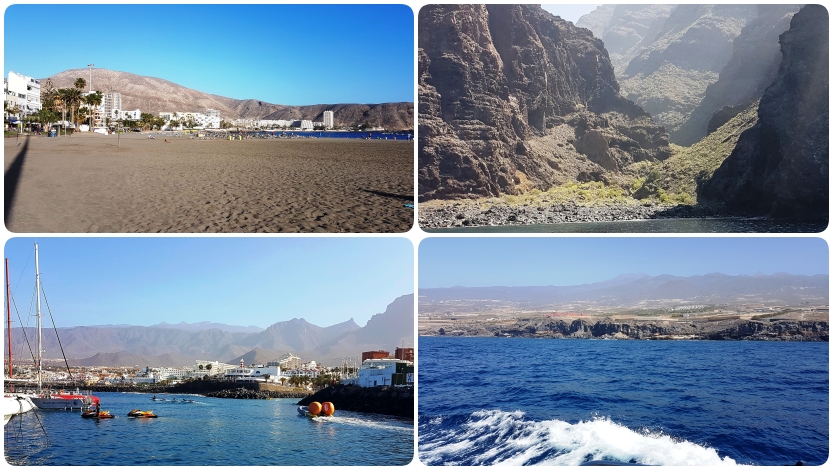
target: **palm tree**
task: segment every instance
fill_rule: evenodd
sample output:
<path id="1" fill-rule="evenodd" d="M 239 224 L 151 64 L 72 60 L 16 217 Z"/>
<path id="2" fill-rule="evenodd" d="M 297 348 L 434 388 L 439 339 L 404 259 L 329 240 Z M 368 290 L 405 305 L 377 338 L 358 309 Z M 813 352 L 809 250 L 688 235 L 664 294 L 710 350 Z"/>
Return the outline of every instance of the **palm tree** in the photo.
<path id="1" fill-rule="evenodd" d="M 85 100 L 87 105 L 90 106 L 92 111 L 90 115 L 90 124 L 91 130 L 94 126 L 93 118 L 94 114 L 94 110 L 97 109 L 101 105 L 103 97 L 100 92 L 95 92 L 87 95 Z"/>
<path id="2" fill-rule="evenodd" d="M 77 88 L 68 88 L 63 90 L 63 98 L 65 102 L 67 107 L 69 108 L 71 117 L 70 121 L 74 124 L 76 124 L 75 117 L 75 112 L 80 103 L 84 99 L 81 90 Z"/>

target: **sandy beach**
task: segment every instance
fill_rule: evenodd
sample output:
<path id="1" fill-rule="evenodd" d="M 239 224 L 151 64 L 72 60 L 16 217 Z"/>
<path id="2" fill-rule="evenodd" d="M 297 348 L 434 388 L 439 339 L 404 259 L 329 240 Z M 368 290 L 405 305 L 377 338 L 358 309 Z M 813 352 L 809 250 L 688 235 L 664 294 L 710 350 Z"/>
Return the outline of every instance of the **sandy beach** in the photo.
<path id="1" fill-rule="evenodd" d="M 357 232 L 361 233 L 406 232 L 413 227 L 414 211 L 404 205 L 413 202 L 414 182 L 414 142 L 331 139 L 256 139 L 240 141 L 190 139 L 186 137 L 162 137 L 149 140 L 145 134 L 122 135 L 120 148 L 115 135 L 80 134 L 64 138 L 36 137 L 4 140 L 6 227 L 16 233 L 198 233 Z"/>

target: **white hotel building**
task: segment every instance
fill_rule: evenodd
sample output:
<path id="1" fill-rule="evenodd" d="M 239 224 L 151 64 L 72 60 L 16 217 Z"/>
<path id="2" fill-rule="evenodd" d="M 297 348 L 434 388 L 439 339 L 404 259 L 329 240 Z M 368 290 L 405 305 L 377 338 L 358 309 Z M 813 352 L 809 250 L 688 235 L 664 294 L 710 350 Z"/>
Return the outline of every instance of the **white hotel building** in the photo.
<path id="1" fill-rule="evenodd" d="M 334 127 L 334 115 L 333 111 L 324 111 L 323 114 L 323 124 L 325 128 L 330 129 Z"/>
<path id="2" fill-rule="evenodd" d="M 10 107 L 16 105 L 20 111 L 18 115 L 21 117 L 36 113 L 43 108 L 40 99 L 40 94 L 41 86 L 39 80 L 10 71 L 9 70 L 8 77 L 4 82 L 4 88 L 5 94 L 4 101 L 8 102 Z"/>

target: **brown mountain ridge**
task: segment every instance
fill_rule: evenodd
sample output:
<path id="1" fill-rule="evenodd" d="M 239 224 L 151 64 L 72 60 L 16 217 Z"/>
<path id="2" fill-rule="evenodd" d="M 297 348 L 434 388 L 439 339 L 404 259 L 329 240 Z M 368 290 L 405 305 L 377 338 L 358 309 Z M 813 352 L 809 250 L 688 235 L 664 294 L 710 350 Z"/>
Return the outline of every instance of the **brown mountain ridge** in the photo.
<path id="1" fill-rule="evenodd" d="M 269 103 L 255 99 L 240 100 L 207 93 L 185 87 L 164 79 L 99 68 L 92 68 L 93 89 L 104 93 L 117 91 L 122 96 L 122 107 L 126 110 L 138 109 L 154 114 L 165 111 L 203 112 L 207 109 L 218 109 L 223 120 L 240 119 L 305 119 L 323 122 L 323 111 L 334 110 L 334 120 L 338 126 L 360 125 L 366 123 L 374 127 L 380 126 L 390 130 L 414 129 L 414 104 L 410 102 L 367 104 L 319 104 L 303 106 L 289 106 Z M 70 69 L 49 77 L 56 88 L 72 87 L 78 77 L 89 80 L 90 69 Z M 42 87 L 47 78 L 41 78 Z"/>

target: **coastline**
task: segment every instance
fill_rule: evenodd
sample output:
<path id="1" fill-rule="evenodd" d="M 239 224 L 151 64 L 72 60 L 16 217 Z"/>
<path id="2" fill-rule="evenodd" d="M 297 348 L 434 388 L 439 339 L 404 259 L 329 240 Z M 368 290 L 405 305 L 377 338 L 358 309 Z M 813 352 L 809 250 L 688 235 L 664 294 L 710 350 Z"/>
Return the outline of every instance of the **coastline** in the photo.
<path id="1" fill-rule="evenodd" d="M 528 203 L 514 205 L 503 203 L 498 203 L 484 207 L 474 202 L 450 201 L 434 206 L 420 206 L 419 217 L 420 226 L 424 228 L 443 228 L 493 226 L 515 226 L 580 222 L 602 222 L 636 220 L 663 218 L 695 218 L 722 217 L 727 216 L 716 209 L 678 204 L 668 204 L 633 200 L 626 203 L 615 203 L 581 204 L 570 201 L 565 202 L 532 204 Z"/>
<path id="2" fill-rule="evenodd" d="M 419 336 L 513 337 L 563 339 L 610 339 L 633 340 L 737 340 L 829 342 L 829 322 L 825 320 L 765 319 L 721 319 L 676 321 L 668 320 L 642 320 L 618 321 L 608 318 L 593 320 L 578 319 L 572 320 L 554 320 L 545 318 L 519 320 L 511 324 L 490 324 L 479 322 L 459 322 L 448 327 L 419 327 Z"/>

